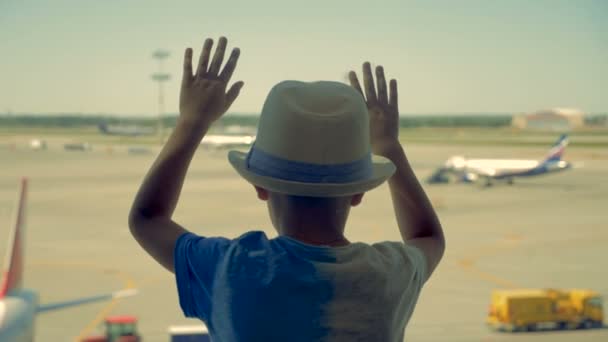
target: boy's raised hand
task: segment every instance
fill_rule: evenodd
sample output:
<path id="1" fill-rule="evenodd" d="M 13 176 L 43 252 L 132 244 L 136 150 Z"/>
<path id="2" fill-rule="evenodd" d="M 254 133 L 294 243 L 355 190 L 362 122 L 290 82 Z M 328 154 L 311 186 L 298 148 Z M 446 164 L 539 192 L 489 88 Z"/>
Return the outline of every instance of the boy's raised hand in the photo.
<path id="1" fill-rule="evenodd" d="M 387 91 L 387 86 L 382 65 L 376 67 L 377 89 L 374 83 L 370 63 L 366 61 L 363 65 L 363 75 L 364 89 L 363 91 L 356 74 L 353 70 L 349 72 L 349 79 L 351 84 L 364 98 L 366 102 L 370 119 L 370 141 L 373 153 L 379 155 L 387 157 L 394 148 L 400 146 L 398 138 L 399 128 L 399 114 L 398 105 L 397 82 L 394 78 L 390 80 L 390 95 Z"/>
<path id="2" fill-rule="evenodd" d="M 228 84 L 236 66 L 240 53 L 238 48 L 233 49 L 228 60 L 223 69 L 221 69 L 227 44 L 227 39 L 221 36 L 211 62 L 210 57 L 213 41 L 209 38 L 205 40 L 196 71 L 193 75 L 192 58 L 193 52 L 191 48 L 186 49 L 185 54 L 179 107 L 181 119 L 185 120 L 191 125 L 205 129 L 225 113 L 237 97 L 244 83 L 240 81 L 236 82 L 226 91 Z"/>

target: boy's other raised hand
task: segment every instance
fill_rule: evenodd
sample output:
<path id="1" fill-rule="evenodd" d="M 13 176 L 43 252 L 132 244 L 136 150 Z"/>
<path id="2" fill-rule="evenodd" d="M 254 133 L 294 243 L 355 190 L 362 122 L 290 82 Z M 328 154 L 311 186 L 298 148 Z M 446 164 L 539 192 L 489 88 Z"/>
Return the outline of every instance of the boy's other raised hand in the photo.
<path id="1" fill-rule="evenodd" d="M 350 70 L 349 75 L 350 83 L 364 98 L 367 105 L 370 121 L 370 141 L 373 153 L 379 155 L 387 157 L 394 148 L 401 146 L 398 139 L 399 129 L 399 114 L 398 105 L 397 82 L 395 79 L 391 79 L 389 84 L 390 88 L 390 94 L 387 90 L 387 85 L 382 65 L 376 67 L 376 88 L 369 61 L 363 64 L 363 72 L 364 91 L 361 87 L 356 72 Z"/>
<path id="2" fill-rule="evenodd" d="M 236 66 L 240 53 L 238 48 L 233 49 L 224 67 L 222 68 L 227 42 L 226 37 L 220 37 L 218 44 L 212 59 L 210 60 L 211 51 L 213 44 L 213 40 L 209 38 L 205 40 L 195 73 L 193 75 L 192 58 L 193 51 L 188 47 L 185 52 L 179 107 L 181 119 L 185 120 L 191 125 L 205 129 L 226 112 L 237 97 L 244 83 L 240 81 L 235 83 L 228 89 L 228 84 Z"/>

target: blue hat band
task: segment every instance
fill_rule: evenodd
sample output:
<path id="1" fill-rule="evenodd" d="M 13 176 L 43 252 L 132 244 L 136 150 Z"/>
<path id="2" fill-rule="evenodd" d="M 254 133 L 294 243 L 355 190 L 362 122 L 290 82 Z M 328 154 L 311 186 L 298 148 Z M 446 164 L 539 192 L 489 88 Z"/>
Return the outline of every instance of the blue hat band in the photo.
<path id="1" fill-rule="evenodd" d="M 252 172 L 262 176 L 297 182 L 312 183 L 348 183 L 370 179 L 373 175 L 371 152 L 361 159 L 347 163 L 326 165 L 287 160 L 267 153 L 256 148 L 254 144 L 248 154 L 246 162 L 247 168 Z"/>

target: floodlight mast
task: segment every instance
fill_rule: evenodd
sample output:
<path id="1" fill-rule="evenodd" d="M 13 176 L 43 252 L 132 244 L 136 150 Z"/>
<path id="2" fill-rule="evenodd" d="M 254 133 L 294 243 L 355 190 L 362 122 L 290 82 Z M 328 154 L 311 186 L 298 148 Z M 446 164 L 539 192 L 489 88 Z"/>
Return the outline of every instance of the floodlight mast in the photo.
<path id="1" fill-rule="evenodd" d="M 168 58 L 171 52 L 162 49 L 158 49 L 152 53 L 152 57 L 158 61 L 158 72 L 152 74 L 152 80 L 158 83 L 158 124 L 157 124 L 159 139 L 160 144 L 162 145 L 164 141 L 164 132 L 163 117 L 165 109 L 164 106 L 164 88 L 163 84 L 171 78 L 170 74 L 164 72 L 164 60 Z"/>

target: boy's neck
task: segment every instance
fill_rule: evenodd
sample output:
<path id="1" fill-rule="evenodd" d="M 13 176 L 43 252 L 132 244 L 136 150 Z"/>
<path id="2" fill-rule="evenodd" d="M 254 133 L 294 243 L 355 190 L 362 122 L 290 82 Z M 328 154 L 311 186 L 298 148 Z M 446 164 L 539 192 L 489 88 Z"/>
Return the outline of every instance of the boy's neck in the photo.
<path id="1" fill-rule="evenodd" d="M 329 246 L 333 247 L 346 246 L 350 244 L 349 240 L 341 234 L 315 234 L 296 232 L 279 232 L 279 235 L 286 236 L 293 239 L 306 244 L 317 246 Z"/>
<path id="2" fill-rule="evenodd" d="M 351 205 L 351 197 L 337 198 L 304 198 L 272 193 L 269 202 L 269 212 L 273 225 L 279 234 L 295 239 L 304 243 L 313 245 L 336 246 L 348 245 L 349 241 L 344 236 L 344 231 Z"/>
<path id="3" fill-rule="evenodd" d="M 289 237 L 310 245 L 337 246 L 344 246 L 350 243 L 344 235 L 344 230 L 348 214 L 348 210 L 342 215 L 327 215 L 326 213 L 310 211 L 306 211 L 296 214 L 292 212 L 285 213 L 278 220 L 274 222 L 279 234 Z"/>

